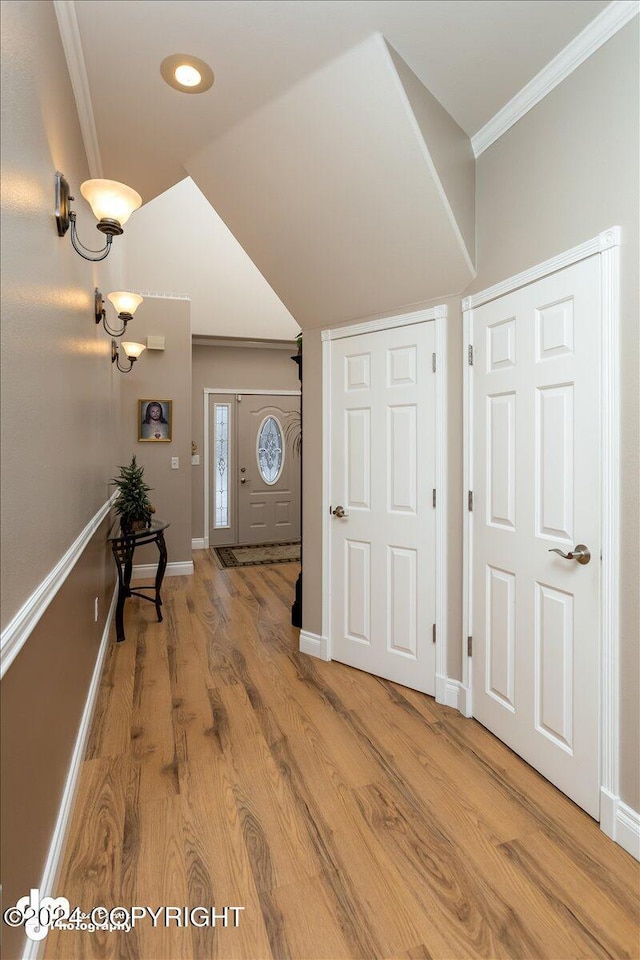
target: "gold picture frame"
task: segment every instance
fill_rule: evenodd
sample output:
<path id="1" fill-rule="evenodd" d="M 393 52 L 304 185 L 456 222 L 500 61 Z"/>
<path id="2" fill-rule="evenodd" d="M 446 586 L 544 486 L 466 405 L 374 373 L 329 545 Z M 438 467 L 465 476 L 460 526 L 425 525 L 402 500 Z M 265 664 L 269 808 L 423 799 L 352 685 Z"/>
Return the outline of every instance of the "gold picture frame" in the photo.
<path id="1" fill-rule="evenodd" d="M 172 442 L 172 411 L 173 401 L 169 399 L 144 398 L 138 400 L 138 442 Z"/>

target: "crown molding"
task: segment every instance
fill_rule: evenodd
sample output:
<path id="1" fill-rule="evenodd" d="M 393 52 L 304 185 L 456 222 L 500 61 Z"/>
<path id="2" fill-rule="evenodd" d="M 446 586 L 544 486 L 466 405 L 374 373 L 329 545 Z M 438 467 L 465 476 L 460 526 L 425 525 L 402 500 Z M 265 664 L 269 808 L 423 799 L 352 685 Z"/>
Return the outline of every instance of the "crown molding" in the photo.
<path id="1" fill-rule="evenodd" d="M 589 57 L 640 12 L 640 0 L 614 0 L 608 6 L 470 139 L 476 159 L 520 119 L 566 78 Z"/>
<path id="2" fill-rule="evenodd" d="M 87 73 L 74 0 L 54 0 L 54 7 L 77 109 L 79 121 L 91 178 L 100 178 L 104 175 Z"/>

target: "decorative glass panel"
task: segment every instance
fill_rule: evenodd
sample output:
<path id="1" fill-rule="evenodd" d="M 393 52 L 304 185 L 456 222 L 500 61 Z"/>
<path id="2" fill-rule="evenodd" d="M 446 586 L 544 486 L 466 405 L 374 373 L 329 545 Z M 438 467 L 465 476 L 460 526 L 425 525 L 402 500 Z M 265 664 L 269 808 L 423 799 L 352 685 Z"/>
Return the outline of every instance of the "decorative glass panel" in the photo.
<path id="1" fill-rule="evenodd" d="M 229 527 L 229 416 L 230 404 L 215 404 L 215 456 L 214 465 L 215 487 L 215 505 L 214 528 Z"/>
<path id="2" fill-rule="evenodd" d="M 277 419 L 270 415 L 263 422 L 258 433 L 257 444 L 257 460 L 260 473 L 264 482 L 271 485 L 277 482 L 282 470 L 284 458 L 284 446 L 282 429 Z"/>

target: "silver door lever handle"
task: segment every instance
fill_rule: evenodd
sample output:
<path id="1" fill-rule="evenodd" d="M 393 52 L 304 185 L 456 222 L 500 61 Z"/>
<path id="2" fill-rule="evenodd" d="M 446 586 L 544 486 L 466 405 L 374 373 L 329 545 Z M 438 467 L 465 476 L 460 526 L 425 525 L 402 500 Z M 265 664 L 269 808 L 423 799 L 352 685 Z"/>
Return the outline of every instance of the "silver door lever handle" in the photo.
<path id="1" fill-rule="evenodd" d="M 568 560 L 574 560 L 583 565 L 588 564 L 591 558 L 591 554 L 587 546 L 583 544 L 577 544 L 570 553 L 565 553 L 557 548 L 550 549 L 548 552 L 553 552 Z"/>
<path id="2" fill-rule="evenodd" d="M 349 514 L 345 513 L 344 509 L 340 504 L 332 511 L 333 515 L 340 519 L 347 518 L 349 517 Z"/>

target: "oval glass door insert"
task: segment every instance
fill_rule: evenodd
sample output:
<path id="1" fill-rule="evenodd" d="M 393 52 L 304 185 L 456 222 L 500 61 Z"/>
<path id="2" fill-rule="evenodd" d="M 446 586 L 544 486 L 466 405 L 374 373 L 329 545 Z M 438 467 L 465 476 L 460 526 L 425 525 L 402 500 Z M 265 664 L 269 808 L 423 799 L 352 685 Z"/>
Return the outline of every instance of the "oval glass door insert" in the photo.
<path id="1" fill-rule="evenodd" d="M 265 483 L 271 485 L 276 483 L 281 474 L 284 462 L 284 445 L 282 429 L 280 424 L 274 416 L 268 416 L 263 421 L 257 434 L 257 463 L 260 474 Z"/>

